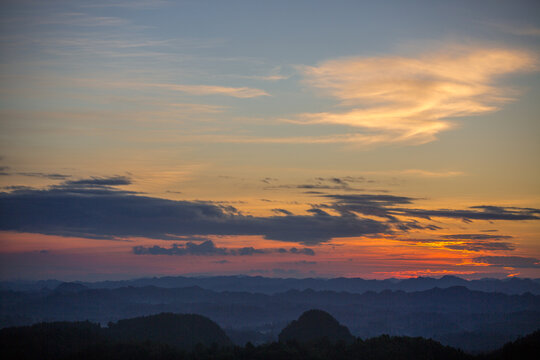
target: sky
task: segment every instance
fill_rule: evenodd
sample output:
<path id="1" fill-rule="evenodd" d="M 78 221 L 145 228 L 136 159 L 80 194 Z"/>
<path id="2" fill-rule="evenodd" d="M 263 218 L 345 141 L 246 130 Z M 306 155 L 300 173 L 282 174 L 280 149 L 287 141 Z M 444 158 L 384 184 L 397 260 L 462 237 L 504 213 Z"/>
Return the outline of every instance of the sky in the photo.
<path id="1" fill-rule="evenodd" d="M 469 279 L 519 277 L 540 278 L 540 51 L 540 3 L 536 1 L 186 1 L 147 0 L 37 1 L 2 1 L 0 24 L 0 280 L 24 279 L 99 280 L 171 275 L 241 275 L 279 277 L 360 277 L 372 279 L 454 275 Z"/>

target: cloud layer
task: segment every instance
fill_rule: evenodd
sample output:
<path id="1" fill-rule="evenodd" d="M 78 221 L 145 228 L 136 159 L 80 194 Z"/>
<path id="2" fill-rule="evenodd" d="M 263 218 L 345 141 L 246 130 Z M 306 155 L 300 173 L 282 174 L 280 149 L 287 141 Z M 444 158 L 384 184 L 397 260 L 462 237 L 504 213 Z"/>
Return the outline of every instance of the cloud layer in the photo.
<path id="1" fill-rule="evenodd" d="M 127 185 L 131 181 L 123 176 L 110 178 L 95 178 L 67 181 L 43 190 L 23 188 L 12 192 L 0 194 L 0 229 L 58 235 L 105 238 L 139 236 L 152 238 L 178 240 L 178 236 L 203 235 L 261 235 L 267 239 L 310 244 L 316 244 L 328 241 L 334 237 L 359 236 L 386 232 L 390 229 L 384 222 L 352 216 L 319 216 L 297 215 L 262 217 L 245 216 L 236 211 L 234 207 L 199 201 L 175 201 L 138 195 L 132 192 L 115 188 L 114 186 Z"/>
<path id="2" fill-rule="evenodd" d="M 95 177 L 77 180 L 69 180 L 42 190 L 25 187 L 13 187 L 11 192 L 0 193 L 0 230 L 5 230 L 90 238 L 143 237 L 172 240 L 202 240 L 200 236 L 217 235 L 260 235 L 267 239 L 314 245 L 329 241 L 333 238 L 402 233 L 414 229 L 437 230 L 438 226 L 428 222 L 433 218 L 461 219 L 466 222 L 477 220 L 504 220 L 515 221 L 540 219 L 540 209 L 480 205 L 464 209 L 423 209 L 414 207 L 415 198 L 385 194 L 319 195 L 329 200 L 322 204 L 313 204 L 307 215 L 297 215 L 287 209 L 274 208 L 275 216 L 259 217 L 244 215 L 232 206 L 212 202 L 194 201 L 176 201 L 146 196 L 117 187 L 131 184 L 131 180 L 121 175 L 108 178 Z M 483 234 L 477 234 L 454 245 L 465 246 L 464 250 L 471 250 L 483 241 L 484 250 L 510 250 L 513 245 L 499 241 L 503 238 L 490 237 L 497 242 L 489 245 Z M 450 236 L 445 242 L 459 241 Z"/>
<path id="3" fill-rule="evenodd" d="M 301 114 L 294 122 L 305 124 L 339 124 L 362 129 L 363 133 L 355 136 L 359 142 L 401 142 L 424 143 L 434 140 L 437 134 L 453 126 L 447 119 L 481 114 L 497 110 L 502 104 L 510 100 L 514 92 L 494 85 L 496 78 L 506 74 L 535 69 L 536 59 L 531 53 L 518 50 L 495 48 L 461 47 L 450 47 L 442 51 L 413 58 L 393 56 L 345 58 L 327 61 L 317 66 L 305 66 L 301 68 L 307 85 L 339 100 L 346 110 L 340 111 Z"/>
<path id="4" fill-rule="evenodd" d="M 540 260 L 536 258 L 531 257 L 509 256 L 484 256 L 482 257 L 477 257 L 473 259 L 473 262 L 487 264 L 491 266 L 498 267 L 526 268 L 540 268 Z"/>
<path id="5" fill-rule="evenodd" d="M 472 206 L 466 209 L 426 209 L 407 207 L 403 207 L 406 205 L 412 205 L 416 199 L 404 196 L 386 195 L 356 194 L 349 195 L 323 195 L 336 201 L 331 204 L 323 204 L 322 207 L 333 209 L 344 216 L 350 214 L 359 214 L 386 218 L 393 222 L 399 223 L 398 216 L 403 217 L 422 218 L 428 220 L 432 218 L 448 218 L 461 219 L 466 222 L 474 220 L 540 220 L 540 209 L 532 208 L 508 207 L 485 205 Z"/>
<path id="6" fill-rule="evenodd" d="M 228 256 L 250 256 L 258 254 L 279 253 L 286 253 L 308 255 L 312 256 L 316 254 L 311 248 L 304 248 L 298 249 L 294 247 L 290 249 L 278 248 L 280 249 L 257 249 L 253 247 L 231 248 L 226 248 L 216 247 L 213 241 L 207 240 L 199 244 L 191 242 L 188 242 L 184 245 L 175 243 L 169 248 L 162 247 L 156 245 L 151 247 L 139 246 L 133 247 L 133 253 L 137 255 L 174 255 L 178 256 L 187 255 L 200 255 L 211 256 L 215 255 Z"/>
<path id="7" fill-rule="evenodd" d="M 480 251 L 511 251 L 515 249 L 515 247 L 511 242 L 501 240 L 511 239 L 511 236 L 480 234 L 453 234 L 451 235 L 443 235 L 438 238 L 420 239 L 399 239 L 402 241 L 417 245 L 423 245 L 441 247 L 452 250 L 469 251 L 477 252 Z"/>

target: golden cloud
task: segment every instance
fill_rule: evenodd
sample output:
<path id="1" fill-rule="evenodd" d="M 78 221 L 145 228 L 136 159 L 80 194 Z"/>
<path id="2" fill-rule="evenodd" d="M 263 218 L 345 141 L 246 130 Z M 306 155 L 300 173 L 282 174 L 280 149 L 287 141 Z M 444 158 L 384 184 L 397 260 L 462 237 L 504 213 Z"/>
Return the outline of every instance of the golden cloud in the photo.
<path id="1" fill-rule="evenodd" d="M 401 142 L 424 143 L 434 140 L 437 134 L 452 127 L 449 118 L 477 115 L 498 110 L 501 104 L 511 101 L 516 92 L 511 89 L 495 86 L 494 81 L 500 76 L 519 71 L 528 71 L 536 69 L 536 57 L 531 53 L 522 50 L 461 47 L 453 47 L 446 50 L 413 58 L 393 56 L 371 57 L 352 57 L 326 61 L 317 66 L 305 66 L 301 68 L 307 85 L 339 100 L 345 111 L 335 112 L 305 113 L 290 121 L 303 124 L 337 124 L 362 128 L 367 131 L 366 136 L 356 136 L 360 140 L 372 137 L 371 142 Z"/>

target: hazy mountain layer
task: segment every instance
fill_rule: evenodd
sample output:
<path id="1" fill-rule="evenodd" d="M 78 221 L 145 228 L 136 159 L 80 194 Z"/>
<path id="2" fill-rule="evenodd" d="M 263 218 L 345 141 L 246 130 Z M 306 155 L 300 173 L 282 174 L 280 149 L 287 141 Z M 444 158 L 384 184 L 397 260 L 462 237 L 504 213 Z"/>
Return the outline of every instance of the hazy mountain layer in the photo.
<path id="1" fill-rule="evenodd" d="M 174 288 L 196 286 L 206 289 L 218 291 L 244 291 L 271 294 L 293 289 L 298 290 L 312 289 L 317 290 L 344 291 L 355 293 L 362 293 L 368 291 L 399 290 L 409 292 L 427 290 L 437 287 L 444 288 L 455 286 L 464 286 L 471 290 L 490 292 L 499 292 L 509 294 L 521 294 L 529 292 L 540 296 L 540 279 L 531 279 L 511 278 L 502 280 L 498 279 L 465 280 L 455 276 L 445 276 L 440 279 L 425 277 L 402 279 L 368 280 L 360 278 L 334 278 L 330 279 L 310 278 L 303 279 L 285 278 L 273 278 L 241 276 L 188 277 L 172 277 L 146 278 L 132 280 L 118 281 L 86 282 L 77 282 L 90 288 L 101 289 L 111 289 L 130 286 L 138 287 L 149 286 L 154 286 L 166 288 Z M 44 288 L 54 289 L 63 282 L 56 280 L 47 280 L 45 281 L 8 281 L 0 282 L 0 289 L 4 290 L 25 291 L 38 291 Z"/>
<path id="2" fill-rule="evenodd" d="M 232 340 L 238 343 L 247 341 L 260 342 L 277 339 L 279 331 L 305 311 L 316 308 L 329 312 L 350 329 L 353 335 L 365 338 L 385 334 L 430 337 L 451 345 L 470 350 L 493 349 L 519 336 L 536 330 L 540 321 L 540 296 L 531 294 L 513 295 L 472 291 L 464 287 L 455 287 L 414 292 L 393 291 L 371 292 L 360 294 L 334 291 L 292 290 L 271 295 L 245 292 L 220 292 L 194 287 L 183 288 L 129 287 L 113 289 L 88 289 L 84 287 L 61 286 L 56 290 L 36 292 L 22 292 L 4 291 L 0 293 L 0 319 L 3 326 L 25 325 L 43 321 L 75 321 L 88 320 L 104 324 L 126 318 L 167 312 L 200 314 L 213 319 L 228 331 Z"/>

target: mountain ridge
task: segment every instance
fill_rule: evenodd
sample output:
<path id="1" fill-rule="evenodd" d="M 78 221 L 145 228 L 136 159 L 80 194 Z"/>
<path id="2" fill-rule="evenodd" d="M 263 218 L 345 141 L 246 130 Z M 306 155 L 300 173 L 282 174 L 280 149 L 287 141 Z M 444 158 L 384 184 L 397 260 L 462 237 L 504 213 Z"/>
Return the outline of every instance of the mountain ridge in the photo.
<path id="1" fill-rule="evenodd" d="M 445 288 L 453 286 L 464 286 L 471 290 L 475 290 L 487 292 L 501 292 L 509 294 L 521 294 L 529 292 L 540 296 L 540 279 L 519 278 L 499 279 L 486 278 L 477 280 L 467 280 L 451 275 L 447 275 L 440 278 L 423 277 L 400 279 L 391 278 L 382 280 L 372 280 L 360 278 L 347 278 L 341 277 L 325 279 L 321 278 L 306 278 L 302 279 L 290 278 L 271 278 L 259 276 L 216 276 L 200 277 L 170 276 L 113 281 L 82 282 L 82 281 L 73 282 L 93 289 L 104 288 L 112 289 L 129 286 L 139 287 L 150 286 L 169 288 L 196 286 L 206 289 L 218 291 L 243 291 L 273 294 L 291 289 L 301 290 L 310 288 L 316 290 L 345 291 L 359 293 L 367 291 L 400 290 L 408 292 L 426 290 L 436 287 Z M 40 280 L 38 281 L 0 281 L 0 290 L 31 291 L 39 291 L 45 288 L 52 290 L 64 282 L 57 280 Z"/>

